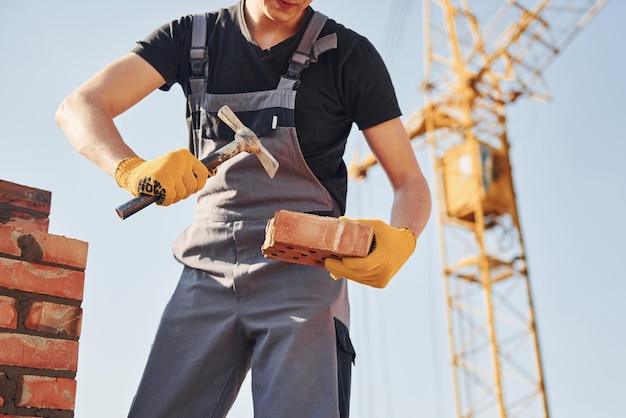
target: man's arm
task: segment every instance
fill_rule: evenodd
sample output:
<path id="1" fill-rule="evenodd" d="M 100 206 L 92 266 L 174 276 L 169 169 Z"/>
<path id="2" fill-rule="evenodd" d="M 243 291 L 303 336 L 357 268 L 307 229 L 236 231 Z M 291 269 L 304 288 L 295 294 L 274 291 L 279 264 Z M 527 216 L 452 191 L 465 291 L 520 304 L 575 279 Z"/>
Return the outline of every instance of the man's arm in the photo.
<path id="1" fill-rule="evenodd" d="M 358 219 L 358 221 L 372 225 L 375 240 L 370 253 L 364 258 L 346 257 L 340 260 L 329 258 L 325 259 L 325 266 L 335 279 L 342 277 L 377 288 L 384 288 L 409 258 L 415 249 L 417 237 L 421 234 L 429 218 L 431 209 L 430 191 L 416 159 L 405 128 L 399 118 L 396 118 L 364 130 L 364 134 L 372 151 L 385 171 L 394 192 L 394 197 L 389 224 L 377 219 Z"/>
<path id="2" fill-rule="evenodd" d="M 62 129 L 74 148 L 112 177 L 120 161 L 128 157 L 135 157 L 135 154 L 125 142 L 114 124 L 113 119 L 133 106 L 164 83 L 164 79 L 151 65 L 134 53 L 129 53 L 108 65 L 71 93 L 61 104 L 55 115 L 56 122 Z"/>
<path id="3" fill-rule="evenodd" d="M 390 225 L 397 228 L 409 227 L 417 237 L 421 234 L 429 218 L 431 211 L 431 197 L 429 187 L 417 161 L 406 130 L 399 117 L 364 130 L 365 137 L 372 151 L 384 170 L 391 184 L 394 194 L 394 198 L 390 220 Z"/>
<path id="4" fill-rule="evenodd" d="M 141 193 L 159 196 L 158 204 L 166 206 L 186 198 L 203 187 L 208 177 L 213 174 L 187 149 L 178 149 L 153 160 L 146 161 L 138 157 L 124 141 L 114 123 L 113 119 L 136 104 L 164 83 L 163 77 L 146 61 L 134 53 L 129 53 L 105 67 L 68 96 L 63 102 L 56 113 L 56 121 L 63 130 L 72 145 L 82 154 L 116 180 L 117 184 L 136 196 Z"/>

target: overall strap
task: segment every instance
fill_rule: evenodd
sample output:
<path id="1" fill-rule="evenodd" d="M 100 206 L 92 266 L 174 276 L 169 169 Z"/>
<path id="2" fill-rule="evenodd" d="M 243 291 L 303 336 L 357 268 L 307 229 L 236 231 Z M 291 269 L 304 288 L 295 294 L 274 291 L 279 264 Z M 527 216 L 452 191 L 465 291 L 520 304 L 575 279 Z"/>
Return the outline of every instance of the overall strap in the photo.
<path id="1" fill-rule="evenodd" d="M 298 46 L 291 56 L 287 73 L 281 77 L 278 88 L 283 88 L 296 89 L 300 83 L 300 75 L 303 70 L 310 65 L 308 64 L 317 62 L 319 55 L 329 50 L 337 48 L 337 38 L 336 33 L 329 34 L 320 39 L 317 39 L 326 22 L 328 17 L 321 13 L 316 11 L 312 17 Z"/>
<path id="2" fill-rule="evenodd" d="M 194 14 L 192 17 L 192 33 L 191 46 L 189 52 L 189 58 L 191 69 L 191 74 L 189 78 L 190 90 L 191 94 L 195 93 L 206 92 L 207 86 L 209 58 L 208 54 L 207 37 L 207 28 L 209 23 L 206 14 Z"/>

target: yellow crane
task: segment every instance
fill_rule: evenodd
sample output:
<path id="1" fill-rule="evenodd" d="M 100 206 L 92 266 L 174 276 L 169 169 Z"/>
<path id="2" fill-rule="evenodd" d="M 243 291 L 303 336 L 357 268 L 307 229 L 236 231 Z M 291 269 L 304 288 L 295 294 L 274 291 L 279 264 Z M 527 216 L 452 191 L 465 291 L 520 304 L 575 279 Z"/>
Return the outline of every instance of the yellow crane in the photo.
<path id="1" fill-rule="evenodd" d="M 550 63 L 606 4 L 609 0 L 573 0 L 507 1 L 485 26 L 470 8 L 469 0 L 424 0 L 426 74 L 422 86 L 426 97 L 424 109 L 412 115 L 405 124 L 411 139 L 420 138 L 420 143 L 431 147 L 435 171 L 434 184 L 437 197 L 438 217 L 457 413 L 459 417 L 549 417 L 549 412 L 527 264 L 512 177 L 507 134 L 507 106 L 524 97 L 544 99 L 550 97 L 542 74 Z M 376 161 L 372 154 L 360 162 L 353 162 L 350 170 L 352 177 L 363 178 Z M 485 9 L 485 1 L 474 4 Z"/>

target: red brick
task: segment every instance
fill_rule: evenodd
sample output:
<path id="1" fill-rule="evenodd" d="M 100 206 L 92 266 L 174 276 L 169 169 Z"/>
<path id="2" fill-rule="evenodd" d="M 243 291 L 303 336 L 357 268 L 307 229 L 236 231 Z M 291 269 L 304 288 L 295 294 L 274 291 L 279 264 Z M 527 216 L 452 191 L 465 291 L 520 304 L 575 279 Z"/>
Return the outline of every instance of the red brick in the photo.
<path id="1" fill-rule="evenodd" d="M 85 242 L 61 236 L 54 235 L 43 232 L 34 232 L 30 234 L 25 234 L 22 230 L 4 225 L 0 225 L 0 253 L 18 257 L 27 258 L 31 261 L 52 263 L 60 265 L 82 269 L 86 267 L 87 250 L 88 246 Z"/>
<path id="2" fill-rule="evenodd" d="M 76 381 L 72 379 L 26 375 L 21 378 L 21 395 L 17 402 L 17 406 L 21 407 L 42 408 L 68 410 L 74 410 L 75 404 Z"/>
<path id="3" fill-rule="evenodd" d="M 26 261 L 15 260 L 4 258 L 0 258 L 0 286 L 12 289 L 36 293 L 67 298 L 75 300 L 82 300 L 84 284 L 84 273 L 80 271 L 70 270 L 64 269 L 60 267 L 55 267 L 31 263 Z"/>
<path id="4" fill-rule="evenodd" d="M 28 315 L 24 323 L 25 327 L 34 331 L 45 332 L 78 337 L 80 334 L 82 319 L 82 309 L 76 306 L 72 306 L 48 302 L 37 301 L 32 303 L 28 310 Z"/>
<path id="5" fill-rule="evenodd" d="M 0 211 L 0 217 L 4 217 L 10 219 L 4 223 L 7 226 L 20 229 L 24 233 L 30 233 L 38 231 L 41 232 L 47 232 L 49 227 L 49 219 L 46 217 L 38 217 L 29 213 L 25 213 L 6 209 Z"/>
<path id="6" fill-rule="evenodd" d="M 50 214 L 51 192 L 21 185 L 2 180 L 0 180 L 0 203 L 9 206 L 20 208 L 46 216 Z"/>
<path id="7" fill-rule="evenodd" d="M 32 188 L 0 180 L 0 219 L 3 224 L 13 227 L 21 228 L 23 232 L 28 233 L 38 231 L 47 233 L 49 224 L 48 216 L 50 212 L 51 193 L 47 191 Z"/>
<path id="8" fill-rule="evenodd" d="M 15 306 L 15 299 L 11 297 L 5 296 L 0 296 L 0 327 L 5 328 L 15 329 L 17 326 L 18 315 Z"/>
<path id="9" fill-rule="evenodd" d="M 12 415 L 8 415 L 0 414 L 0 418 L 38 418 L 34 416 L 25 416 L 19 415 L 21 416 Z"/>
<path id="10" fill-rule="evenodd" d="M 0 351 L 0 365 L 43 369 L 77 371 L 78 349 L 78 342 L 74 341 L 49 338 L 13 333 L 6 333 L 0 332 L 0 346 L 3 348 Z"/>
<path id="11" fill-rule="evenodd" d="M 5 254 L 13 256 L 20 257 L 21 255 L 21 250 L 17 244 L 19 237 L 24 234 L 21 230 L 4 225 L 0 225 L 0 254 Z"/>
<path id="12" fill-rule="evenodd" d="M 84 269 L 86 266 L 88 244 L 85 242 L 61 236 L 48 234 L 41 232 L 31 234 L 35 239 L 44 249 L 42 261 L 48 262 L 70 267 Z"/>
<path id="13" fill-rule="evenodd" d="M 330 217 L 281 210 L 276 212 L 274 217 L 267 223 L 265 241 L 262 247 L 263 254 L 268 258 L 272 258 L 294 263 L 318 266 L 323 266 L 323 260 L 328 257 L 341 258 L 348 256 L 353 257 L 364 257 L 368 254 L 373 238 L 373 229 L 371 225 Z"/>

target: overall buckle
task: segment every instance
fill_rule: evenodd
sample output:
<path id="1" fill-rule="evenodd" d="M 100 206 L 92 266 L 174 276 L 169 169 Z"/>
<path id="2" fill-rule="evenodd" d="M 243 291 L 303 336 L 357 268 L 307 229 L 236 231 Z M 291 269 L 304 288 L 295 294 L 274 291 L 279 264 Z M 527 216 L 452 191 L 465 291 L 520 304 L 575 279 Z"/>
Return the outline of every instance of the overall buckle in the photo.
<path id="1" fill-rule="evenodd" d="M 285 76 L 293 80 L 299 80 L 300 74 L 304 69 L 308 67 L 311 61 L 310 55 L 299 51 L 295 51 L 292 55 L 289 61 L 289 66 L 287 72 Z"/>
<path id="2" fill-rule="evenodd" d="M 192 76 L 197 78 L 208 76 L 204 72 L 205 65 L 208 61 L 208 47 L 204 46 L 205 47 L 191 47 L 189 53 L 189 60 L 191 67 Z"/>

